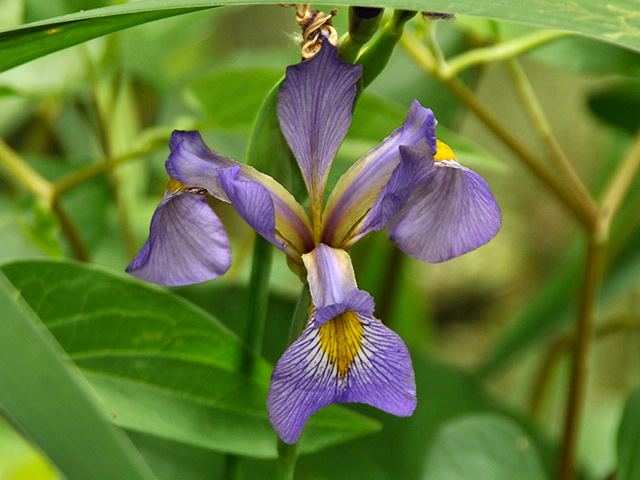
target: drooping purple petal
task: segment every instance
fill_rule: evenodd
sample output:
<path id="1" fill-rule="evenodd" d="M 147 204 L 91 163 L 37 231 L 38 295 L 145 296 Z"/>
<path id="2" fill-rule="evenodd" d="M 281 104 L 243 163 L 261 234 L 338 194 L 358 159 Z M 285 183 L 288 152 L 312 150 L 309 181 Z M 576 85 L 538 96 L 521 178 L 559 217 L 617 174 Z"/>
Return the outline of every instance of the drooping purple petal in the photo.
<path id="1" fill-rule="evenodd" d="M 478 174 L 452 160 L 436 162 L 436 174 L 429 180 L 416 187 L 412 193 L 404 208 L 391 219 L 387 225 L 388 236 L 405 253 L 419 260 L 434 263 L 439 263 L 466 253 L 486 243 L 496 235 L 501 225 L 501 212 L 485 180 Z"/>
<path id="2" fill-rule="evenodd" d="M 426 181 L 436 173 L 433 157 L 434 153 L 430 148 L 423 150 L 405 146 L 399 146 L 402 160 L 395 169 L 389 181 L 383 188 L 371 209 L 367 213 L 361 222 L 350 233 L 342 246 L 347 249 L 370 231 L 383 229 L 388 221 L 400 211 L 406 204 L 414 188 L 418 185 Z"/>
<path id="3" fill-rule="evenodd" d="M 205 196 L 175 191 L 169 191 L 155 211 L 151 222 L 149 239 L 125 271 L 139 278 L 155 283 L 168 286 L 188 285 L 216 278 L 227 271 L 231 263 L 231 253 L 228 238 L 222 223 L 207 203 Z"/>
<path id="4" fill-rule="evenodd" d="M 374 317 L 347 312 L 316 329 L 310 322 L 302 334 L 285 352 L 279 360 L 273 372 L 267 399 L 267 407 L 271 424 L 278 435 L 286 443 L 296 443 L 307 420 L 318 410 L 333 403 L 353 402 L 366 403 L 389 413 L 400 416 L 408 416 L 412 414 L 417 404 L 414 374 L 409 353 L 402 339 Z"/>
<path id="5" fill-rule="evenodd" d="M 405 145 L 427 151 L 436 151 L 435 127 L 437 123 L 432 111 L 421 106 L 419 102 L 413 101 L 404 124 L 354 164 L 338 181 L 327 202 L 324 218 L 323 242 L 332 245 L 340 245 L 350 230 L 365 214 L 372 206 L 383 188 L 388 182 L 401 160 L 399 145 Z"/>
<path id="6" fill-rule="evenodd" d="M 211 150 L 205 145 L 199 132 L 195 131 L 174 131 L 170 140 L 170 145 L 172 152 L 166 163 L 166 169 L 170 176 L 185 185 L 195 187 L 204 188 L 215 197 L 226 202 L 231 201 L 220 183 L 219 171 L 234 167 L 240 167 L 237 176 L 239 181 L 256 183 L 263 186 L 271 198 L 275 214 L 275 222 L 276 228 L 281 234 L 285 238 L 300 251 L 305 251 L 311 248 L 313 244 L 308 218 L 304 209 L 285 188 L 271 177 L 260 172 L 249 166 L 238 162 Z"/>
<path id="7" fill-rule="evenodd" d="M 284 248 L 284 243 L 275 236 L 275 211 L 272 199 L 265 187 L 258 183 L 238 180 L 240 166 L 234 166 L 226 169 L 219 169 L 218 173 L 221 187 L 238 213 L 255 231 L 277 247 Z"/>
<path id="8" fill-rule="evenodd" d="M 311 198 L 322 197 L 331 164 L 339 147 L 347 133 L 352 119 L 353 104 L 357 90 L 356 84 L 361 75 L 362 67 L 344 62 L 338 58 L 337 49 L 326 40 L 317 54 L 310 59 L 287 68 L 285 80 L 279 91 L 278 108 L 278 117 L 283 134 L 299 164 Z"/>
<path id="9" fill-rule="evenodd" d="M 333 248 L 320 243 L 313 251 L 301 256 L 308 273 L 308 280 L 313 303 L 316 308 L 316 312 L 314 316 L 314 328 L 320 327 L 328 321 L 348 310 L 365 315 L 373 315 L 374 301 L 369 293 L 358 289 L 350 257 L 346 250 Z"/>

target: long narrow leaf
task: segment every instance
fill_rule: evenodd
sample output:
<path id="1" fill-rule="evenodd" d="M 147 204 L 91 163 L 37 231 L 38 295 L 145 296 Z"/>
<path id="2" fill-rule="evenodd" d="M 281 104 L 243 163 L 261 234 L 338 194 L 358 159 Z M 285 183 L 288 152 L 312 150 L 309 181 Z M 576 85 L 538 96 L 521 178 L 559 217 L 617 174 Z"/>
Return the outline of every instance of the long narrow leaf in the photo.
<path id="1" fill-rule="evenodd" d="M 381 6 L 414 10 L 431 10 L 513 21 L 575 32 L 632 49 L 640 51 L 640 17 L 637 13 L 638 7 L 636 0 L 615 0 L 608 2 L 597 0 L 583 0 L 579 2 L 568 0 L 550 3 L 546 0 L 532 0 L 525 2 L 506 2 L 463 0 L 453 3 L 447 0 L 433 0 L 426 4 L 420 0 L 361 0 L 358 4 L 362 6 Z M 225 5 L 244 4 L 275 4 L 280 2 L 272 0 L 217 0 L 213 1 L 191 0 L 142 0 L 137 2 L 81 12 L 30 24 L 0 33 L 0 72 L 42 56 L 94 38 L 137 25 L 172 16 Z M 348 6 L 353 2 L 345 0 L 337 0 L 332 4 Z"/>
<path id="2" fill-rule="evenodd" d="M 116 479 L 151 480 L 155 478 L 125 435 L 108 421 L 106 414 L 96 406 L 87 383 L 71 364 L 62 350 L 4 275 L 0 272 L 0 350 L 0 404 L 44 451 L 70 480 L 103 480 Z"/>

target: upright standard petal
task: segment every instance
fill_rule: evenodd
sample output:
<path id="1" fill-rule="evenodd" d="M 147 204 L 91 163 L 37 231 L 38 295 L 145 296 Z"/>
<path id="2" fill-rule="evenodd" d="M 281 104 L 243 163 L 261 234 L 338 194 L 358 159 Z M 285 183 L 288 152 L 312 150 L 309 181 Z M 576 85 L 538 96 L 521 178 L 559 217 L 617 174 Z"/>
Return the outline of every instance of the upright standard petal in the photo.
<path id="1" fill-rule="evenodd" d="M 333 318 L 348 310 L 355 311 L 365 315 L 373 315 L 374 301 L 369 293 L 357 288 L 354 272 L 349 254 L 345 251 L 320 244 L 312 251 L 301 256 L 308 273 L 308 280 L 313 303 L 316 310 L 314 317 L 314 328 L 320 327 Z"/>
<path id="2" fill-rule="evenodd" d="M 311 198 L 322 198 L 324 189 L 331 164 L 339 147 L 347 133 L 351 122 L 353 105 L 357 90 L 356 84 L 361 75 L 362 67 L 344 62 L 338 58 L 337 49 L 326 40 L 317 54 L 310 59 L 287 68 L 285 81 L 279 91 L 278 108 L 278 117 L 283 134 L 299 164 Z"/>
<path id="3" fill-rule="evenodd" d="M 204 143 L 199 132 L 174 131 L 170 140 L 171 154 L 166 163 L 166 169 L 170 176 L 185 185 L 204 188 L 212 195 L 225 202 L 232 202 L 222 186 L 219 173 L 232 167 L 237 167 L 237 180 L 248 183 L 253 183 L 261 185 L 271 198 L 275 216 L 275 229 L 299 251 L 307 251 L 313 247 L 313 243 L 308 216 L 303 208 L 286 189 L 271 177 L 260 172 L 249 166 L 238 162 L 209 149 Z"/>
<path id="4" fill-rule="evenodd" d="M 501 225 L 501 212 L 486 182 L 481 176 L 467 168 L 460 165 L 454 158 L 442 159 L 442 152 L 453 154 L 448 146 L 438 141 L 439 152 L 436 157 L 435 174 L 428 180 L 415 188 L 403 209 L 392 218 L 387 225 L 388 236 L 405 253 L 419 260 L 434 263 L 442 262 L 466 253 L 486 243 L 497 234 Z"/>
<path id="5" fill-rule="evenodd" d="M 389 181 L 383 188 L 372 207 L 361 221 L 351 230 L 341 246 L 346 249 L 350 248 L 353 244 L 372 230 L 379 230 L 385 227 L 388 221 L 404 207 L 415 187 L 431 178 L 436 172 L 432 149 L 423 150 L 405 146 L 399 146 L 402 160 L 393 173 Z"/>
<path id="6" fill-rule="evenodd" d="M 333 403 L 350 402 L 366 403 L 389 413 L 401 416 L 410 416 L 417 405 L 414 372 L 406 345 L 399 336 L 385 326 L 376 318 L 347 310 L 319 328 L 314 328 L 312 319 L 302 334 L 285 352 L 279 360 L 272 375 L 267 401 L 267 407 L 271 424 L 278 435 L 286 443 L 296 443 L 307 420 L 318 410 Z"/>
<path id="7" fill-rule="evenodd" d="M 322 242 L 335 246 L 341 245 L 347 235 L 355 224 L 360 220 L 374 204 L 384 186 L 388 183 L 394 171 L 401 161 L 400 144 L 428 151 L 436 151 L 435 127 L 437 123 L 432 111 L 421 106 L 418 101 L 413 101 L 404 124 L 354 164 L 338 181 L 327 202 L 324 217 L 324 229 L 322 235 Z"/>
<path id="8" fill-rule="evenodd" d="M 139 278 L 155 283 L 168 286 L 176 286 L 197 283 L 216 278 L 227 271 L 231 263 L 231 253 L 228 238 L 222 223 L 207 203 L 205 196 L 188 193 L 174 182 L 170 181 L 164 197 L 154 214 L 151 222 L 149 239 L 125 271 Z"/>

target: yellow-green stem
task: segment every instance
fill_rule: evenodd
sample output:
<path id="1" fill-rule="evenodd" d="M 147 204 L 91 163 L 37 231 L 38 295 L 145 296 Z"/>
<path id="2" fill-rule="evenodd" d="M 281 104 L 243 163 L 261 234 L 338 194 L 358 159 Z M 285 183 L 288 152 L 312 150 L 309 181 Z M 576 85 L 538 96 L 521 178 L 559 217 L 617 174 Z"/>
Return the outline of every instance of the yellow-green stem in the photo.
<path id="1" fill-rule="evenodd" d="M 513 58 L 507 61 L 507 66 L 522 102 L 540 138 L 543 142 L 557 170 L 564 178 L 568 187 L 571 188 L 583 207 L 590 212 L 589 217 L 595 218 L 598 206 L 581 179 L 571 164 L 552 131 L 551 127 L 531 84 L 517 59 Z"/>
<path id="2" fill-rule="evenodd" d="M 572 35 L 570 32 L 565 32 L 549 30 L 541 30 L 513 39 L 500 42 L 488 47 L 470 50 L 452 58 L 447 62 L 448 66 L 447 74 L 451 77 L 455 76 L 461 71 L 472 66 L 483 63 L 487 63 L 509 59 L 536 47 L 565 36 Z"/>
<path id="3" fill-rule="evenodd" d="M 578 310 L 569 389 L 563 430 L 561 455 L 558 473 L 558 480 L 573 480 L 576 472 L 576 456 L 579 433 L 579 424 L 584 404 L 588 354 L 592 336 L 593 322 L 598 294 L 602 278 L 607 242 L 606 233 L 597 229 L 589 234 L 583 279 L 583 283 L 580 295 Z"/>
<path id="4" fill-rule="evenodd" d="M 21 183 L 28 191 L 47 206 L 51 208 L 54 198 L 54 189 L 52 183 L 43 177 L 16 153 L 1 137 L 0 139 L 0 164 L 2 164 L 6 172 Z"/>

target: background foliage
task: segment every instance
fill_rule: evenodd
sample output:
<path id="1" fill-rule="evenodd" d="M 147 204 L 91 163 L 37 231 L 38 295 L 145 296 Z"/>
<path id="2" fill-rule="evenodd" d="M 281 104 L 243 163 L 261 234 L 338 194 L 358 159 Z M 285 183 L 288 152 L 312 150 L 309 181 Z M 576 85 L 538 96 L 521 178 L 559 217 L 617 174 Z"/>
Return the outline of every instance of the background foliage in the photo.
<path id="1" fill-rule="evenodd" d="M 162 194 L 170 130 L 200 128 L 208 145 L 233 158 L 245 160 L 254 122 L 263 101 L 289 65 L 299 60 L 293 11 L 272 5 L 210 7 L 228 3 L 153 0 L 125 3 L 96 0 L 0 0 L 0 113 L 0 271 L 0 384 L 0 479 L 107 478 L 224 478 L 233 455 L 241 455 L 240 475 L 251 479 L 274 478 L 275 437 L 267 422 L 264 403 L 271 367 L 287 346 L 289 322 L 301 284 L 278 252 L 273 257 L 267 324 L 262 355 L 252 354 L 244 344 L 251 302 L 248 290 L 253 234 L 226 205 L 214 204 L 232 239 L 234 265 L 227 276 L 204 284 L 170 290 L 146 285 L 121 273 L 146 238 L 150 217 Z M 417 377 L 419 405 L 413 417 L 399 420 L 364 406 L 331 407 L 317 414 L 304 432 L 296 478 L 402 479 L 477 478 L 552 478 L 556 473 L 577 299 L 583 268 L 584 239 L 579 225 L 517 158 L 442 84 L 424 72 L 405 48 L 398 47 L 385 71 L 369 87 L 356 107 L 353 126 L 339 153 L 332 179 L 401 123 L 414 97 L 433 109 L 439 121 L 438 136 L 454 147 L 459 161 L 484 175 L 503 210 L 503 229 L 489 245 L 445 264 L 427 265 L 399 255 L 384 233 L 369 235 L 352 250 L 359 286 L 376 297 L 376 314 L 409 343 Z M 560 145 L 595 197 L 605 188 L 639 127 L 640 16 L 636 2 L 494 2 L 435 0 L 429 8 L 459 14 L 455 23 L 439 22 L 435 34 L 446 58 L 503 42 L 510 45 L 556 28 L 588 36 L 560 36 L 535 48 L 522 48 L 519 58 Z M 640 191 L 636 180 L 614 224 L 597 312 L 579 447 L 580 476 L 602 480 L 616 470 L 618 480 L 637 479 L 640 429 L 639 387 Z M 481 101 L 534 153 L 546 155 L 517 93 L 505 61 L 468 62 L 459 75 Z M 338 2 L 337 32 L 347 32 L 347 2 Z M 425 37 L 425 23 L 416 19 L 406 29 L 412 39 Z M 386 7 L 424 8 L 408 0 L 386 3 Z M 239 371 L 247 356 L 256 361 L 250 375 Z"/>

